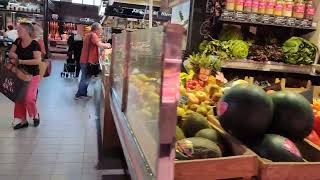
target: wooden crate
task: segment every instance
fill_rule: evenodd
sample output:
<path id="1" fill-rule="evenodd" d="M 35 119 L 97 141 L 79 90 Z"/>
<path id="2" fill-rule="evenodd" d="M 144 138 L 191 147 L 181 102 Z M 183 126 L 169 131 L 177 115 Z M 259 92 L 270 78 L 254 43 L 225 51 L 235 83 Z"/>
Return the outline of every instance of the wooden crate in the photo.
<path id="1" fill-rule="evenodd" d="M 303 162 L 299 163 L 293 162 L 269 162 L 260 158 L 258 158 L 260 166 L 259 169 L 259 179 L 262 180 L 320 180 L 320 151 L 319 147 L 311 143 L 307 140 L 303 141 L 305 142 L 297 143 L 296 144 L 304 158 L 310 162 Z"/>
<path id="2" fill-rule="evenodd" d="M 241 144 L 236 140 L 220 128 L 212 124 L 211 124 L 214 128 L 218 130 L 222 135 L 222 136 L 234 155 L 232 156 L 217 158 L 196 160 L 178 161 L 175 162 L 175 180 L 209 180 L 237 178 L 247 179 L 251 179 L 258 175 L 258 165 L 257 156 L 250 150 Z"/>

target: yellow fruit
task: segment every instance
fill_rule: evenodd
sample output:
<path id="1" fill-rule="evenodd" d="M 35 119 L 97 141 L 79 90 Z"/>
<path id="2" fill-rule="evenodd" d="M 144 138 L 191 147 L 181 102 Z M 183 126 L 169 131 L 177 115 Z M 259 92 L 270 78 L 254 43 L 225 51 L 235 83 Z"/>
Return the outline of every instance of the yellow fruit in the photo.
<path id="1" fill-rule="evenodd" d="M 177 116 L 184 117 L 186 115 L 186 111 L 182 108 L 181 107 L 177 107 Z"/>
<path id="2" fill-rule="evenodd" d="M 200 107 L 199 105 L 196 111 L 196 112 L 205 116 L 207 115 L 207 109 L 205 105 L 200 105 Z"/>
<path id="3" fill-rule="evenodd" d="M 210 75 L 208 79 L 208 84 L 216 84 L 216 78 L 214 76 Z"/>
<path id="4" fill-rule="evenodd" d="M 212 98 L 215 102 L 216 102 L 224 95 L 220 92 L 218 92 L 214 94 Z"/>
<path id="5" fill-rule="evenodd" d="M 186 89 L 182 86 L 180 86 L 180 96 L 182 96 L 186 95 Z"/>
<path id="6" fill-rule="evenodd" d="M 244 84 L 248 84 L 248 82 L 244 80 L 240 79 L 241 80 L 238 80 L 232 83 L 232 87 L 238 85 Z"/>
<path id="7" fill-rule="evenodd" d="M 207 94 L 205 92 L 201 91 L 197 91 L 195 94 L 195 95 L 200 101 L 204 101 L 204 100 L 208 99 L 207 96 Z"/>
<path id="8" fill-rule="evenodd" d="M 212 85 L 208 85 L 205 87 L 205 91 L 210 95 L 208 96 L 211 96 L 215 93 L 217 92 L 221 89 L 218 85 L 214 84 Z"/>
<path id="9" fill-rule="evenodd" d="M 186 95 L 191 103 L 194 104 L 199 104 L 200 102 L 200 101 L 194 94 L 190 93 L 186 93 Z"/>
<path id="10" fill-rule="evenodd" d="M 189 108 L 190 110 L 195 111 L 198 109 L 199 105 L 197 104 L 192 104 Z"/>
<path id="11" fill-rule="evenodd" d="M 210 109 L 208 109 L 207 116 L 213 115 L 212 116 L 214 115 L 213 108 L 213 107 Z"/>
<path id="12" fill-rule="evenodd" d="M 149 80 L 149 76 L 148 78 L 145 74 L 138 74 L 137 76 L 140 80 L 144 81 L 148 81 Z"/>
<path id="13" fill-rule="evenodd" d="M 210 106 L 209 107 L 214 105 L 214 102 L 210 99 L 206 100 L 201 103 L 208 105 L 206 106 Z"/>

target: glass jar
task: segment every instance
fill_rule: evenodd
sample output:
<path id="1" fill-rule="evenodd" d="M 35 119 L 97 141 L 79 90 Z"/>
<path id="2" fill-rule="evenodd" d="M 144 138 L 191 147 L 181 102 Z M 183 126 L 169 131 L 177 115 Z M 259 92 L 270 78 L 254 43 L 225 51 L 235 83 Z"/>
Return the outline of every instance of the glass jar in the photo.
<path id="1" fill-rule="evenodd" d="M 244 9 L 244 0 L 236 0 L 235 10 L 238 11 L 243 11 Z"/>
<path id="2" fill-rule="evenodd" d="M 254 13 L 258 13 L 259 1 L 260 0 L 253 0 L 252 3 L 252 8 L 251 12 Z"/>
<path id="3" fill-rule="evenodd" d="M 316 9 L 314 5 L 312 0 L 310 0 L 306 2 L 306 7 L 305 18 L 311 20 L 313 20 L 314 14 L 315 16 Z"/>
<path id="4" fill-rule="evenodd" d="M 293 12 L 293 8 L 294 4 L 293 0 L 285 0 L 284 5 L 283 12 L 283 16 L 290 17 L 292 17 Z"/>
<path id="5" fill-rule="evenodd" d="M 274 11 L 275 5 L 276 0 L 267 0 L 266 5 L 266 14 L 270 15 L 274 15 Z"/>
<path id="6" fill-rule="evenodd" d="M 283 14 L 282 15 L 283 11 L 284 1 L 282 0 L 277 0 L 275 6 L 274 11 L 274 15 L 277 16 L 282 16 Z"/>
<path id="7" fill-rule="evenodd" d="M 252 0 L 245 0 L 244 5 L 244 12 L 251 13 L 252 11 Z"/>
<path id="8" fill-rule="evenodd" d="M 293 12 L 293 17 L 300 19 L 303 19 L 304 18 L 305 10 L 305 4 L 304 0 L 296 0 L 296 1 L 294 5 Z"/>
<path id="9" fill-rule="evenodd" d="M 260 0 L 259 2 L 258 13 L 261 14 L 265 14 L 266 12 L 266 0 Z"/>
<path id="10" fill-rule="evenodd" d="M 226 10 L 230 11 L 234 11 L 235 9 L 235 0 L 226 0 Z"/>

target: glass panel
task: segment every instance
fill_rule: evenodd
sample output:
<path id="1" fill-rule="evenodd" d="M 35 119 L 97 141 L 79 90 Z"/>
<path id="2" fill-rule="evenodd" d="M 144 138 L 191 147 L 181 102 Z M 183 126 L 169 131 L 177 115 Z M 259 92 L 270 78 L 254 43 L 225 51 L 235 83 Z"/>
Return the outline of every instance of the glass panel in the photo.
<path id="1" fill-rule="evenodd" d="M 158 155 L 159 143 L 159 124 L 160 92 L 162 61 L 161 59 L 163 36 L 164 38 L 163 27 L 155 28 L 149 30 L 142 30 L 131 33 L 130 52 L 129 76 L 128 95 L 128 99 L 126 116 L 132 128 L 133 132 L 136 137 L 145 158 L 153 174 L 156 175 L 156 167 Z"/>
<path id="2" fill-rule="evenodd" d="M 119 34 L 115 35 L 115 43 L 112 45 L 114 46 L 113 49 L 115 57 L 112 59 L 114 59 L 113 68 L 113 89 L 115 90 L 118 100 L 118 101 L 121 105 L 122 98 L 123 84 L 124 73 L 125 57 L 126 34 L 124 33 Z"/>

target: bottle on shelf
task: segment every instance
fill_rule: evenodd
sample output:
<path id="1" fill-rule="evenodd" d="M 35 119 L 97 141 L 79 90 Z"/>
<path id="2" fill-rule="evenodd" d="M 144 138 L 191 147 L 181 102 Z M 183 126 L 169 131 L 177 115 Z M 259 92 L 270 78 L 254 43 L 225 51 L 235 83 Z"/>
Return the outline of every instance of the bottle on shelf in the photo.
<path id="1" fill-rule="evenodd" d="M 230 11 L 234 11 L 235 9 L 235 0 L 226 0 L 226 10 Z"/>
<path id="2" fill-rule="evenodd" d="M 266 12 L 266 0 L 260 0 L 259 2 L 258 13 L 261 14 L 265 14 Z"/>
<path id="3" fill-rule="evenodd" d="M 284 16 L 288 17 L 292 17 L 293 12 L 293 8 L 294 4 L 293 0 L 285 0 L 284 4 L 283 15 Z"/>
<path id="4" fill-rule="evenodd" d="M 313 3 L 313 0 L 308 0 L 306 3 L 306 7 L 305 18 L 309 20 L 313 20 L 314 14 L 315 16 L 316 9 Z"/>
<path id="5" fill-rule="evenodd" d="M 244 12 L 251 13 L 252 11 L 252 0 L 245 0 L 244 5 Z"/>
<path id="6" fill-rule="evenodd" d="M 305 10 L 305 4 L 304 0 L 296 0 L 294 5 L 293 12 L 293 17 L 300 19 L 303 19 L 304 18 Z"/>
<path id="7" fill-rule="evenodd" d="M 282 0 L 277 0 L 275 6 L 274 11 L 274 15 L 277 16 L 282 16 L 283 14 L 284 1 Z"/>
<path id="8" fill-rule="evenodd" d="M 236 0 L 235 10 L 238 11 L 243 11 L 244 9 L 244 0 Z"/>
<path id="9" fill-rule="evenodd" d="M 266 5 L 266 14 L 270 15 L 274 15 L 274 11 L 276 0 L 267 0 Z"/>
<path id="10" fill-rule="evenodd" d="M 259 11 L 259 0 L 253 0 L 252 3 L 252 8 L 251 12 L 254 13 L 258 13 Z"/>

